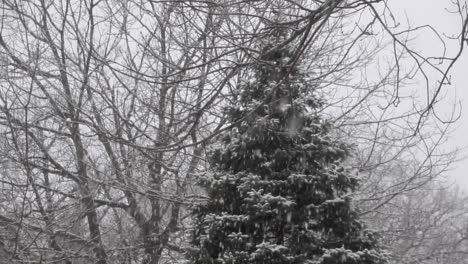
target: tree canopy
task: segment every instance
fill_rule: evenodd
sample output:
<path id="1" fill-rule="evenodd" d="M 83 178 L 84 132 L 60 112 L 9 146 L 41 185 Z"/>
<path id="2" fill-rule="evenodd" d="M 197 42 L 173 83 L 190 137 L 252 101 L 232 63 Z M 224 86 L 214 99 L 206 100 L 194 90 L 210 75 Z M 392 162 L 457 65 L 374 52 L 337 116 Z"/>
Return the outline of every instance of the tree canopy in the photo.
<path id="1" fill-rule="evenodd" d="M 221 134 L 219 141 L 212 150 L 211 159 L 214 170 L 213 175 L 205 181 L 209 199 L 196 210 L 195 238 L 193 243 L 200 248 L 194 257 L 196 263 L 384 263 L 385 259 L 379 251 L 376 235 L 366 229 L 360 221 L 349 197 L 357 187 L 358 181 L 353 173 L 342 165 L 348 155 L 348 148 L 345 143 L 334 140 L 331 136 L 331 125 L 317 112 L 324 103 L 315 93 L 316 84 L 294 59 L 290 44 L 271 52 L 270 48 L 287 39 L 283 30 L 273 29 L 265 42 L 265 52 L 252 69 L 249 79 L 242 83 L 236 104 L 228 107 L 229 120 L 232 124 L 230 130 Z"/>

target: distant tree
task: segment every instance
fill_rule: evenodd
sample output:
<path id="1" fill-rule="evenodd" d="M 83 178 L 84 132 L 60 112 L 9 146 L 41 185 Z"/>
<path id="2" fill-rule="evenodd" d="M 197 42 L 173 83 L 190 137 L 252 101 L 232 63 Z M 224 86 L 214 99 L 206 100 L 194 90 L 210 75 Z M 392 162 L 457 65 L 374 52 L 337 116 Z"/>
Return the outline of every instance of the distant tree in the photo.
<path id="1" fill-rule="evenodd" d="M 342 165 L 348 154 L 348 147 L 342 142 L 333 140 L 331 126 L 318 112 L 323 103 L 314 92 L 314 83 L 300 67 L 288 45 L 274 49 L 287 38 L 284 30 L 273 30 L 265 45 L 264 53 L 252 70 L 251 79 L 243 84 L 236 104 L 227 109 L 232 127 L 230 131 L 222 134 L 218 144 L 212 149 L 211 160 L 215 171 L 213 176 L 205 180 L 209 200 L 195 209 L 196 223 L 193 243 L 197 248 L 193 256 L 196 263 L 385 263 L 385 258 L 378 247 L 376 235 L 365 228 L 352 204 L 349 196 L 358 185 L 358 179 Z"/>
<path id="2" fill-rule="evenodd" d="M 468 244 L 467 221 L 468 209 L 466 205 L 468 197 L 454 186 L 435 182 L 431 182 L 423 187 L 399 196 L 385 205 L 376 212 L 366 217 L 370 226 L 382 233 L 382 242 L 393 252 L 390 263 L 401 264 L 432 264 L 443 263 L 460 264 L 465 263 L 468 255 Z"/>

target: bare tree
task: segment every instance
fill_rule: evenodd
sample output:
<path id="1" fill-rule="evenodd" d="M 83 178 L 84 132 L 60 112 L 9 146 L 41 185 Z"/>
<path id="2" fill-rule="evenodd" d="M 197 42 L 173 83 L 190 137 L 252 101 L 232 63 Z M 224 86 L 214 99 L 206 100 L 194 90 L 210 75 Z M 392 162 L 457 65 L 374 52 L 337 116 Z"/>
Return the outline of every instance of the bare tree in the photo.
<path id="1" fill-rule="evenodd" d="M 466 195 L 454 186 L 437 183 L 430 183 L 405 195 L 398 196 L 394 201 L 385 205 L 385 209 L 374 215 L 372 223 L 381 232 L 384 243 L 393 251 L 392 263 L 464 263 L 468 250 L 466 227 L 466 216 L 468 212 L 466 206 Z"/>

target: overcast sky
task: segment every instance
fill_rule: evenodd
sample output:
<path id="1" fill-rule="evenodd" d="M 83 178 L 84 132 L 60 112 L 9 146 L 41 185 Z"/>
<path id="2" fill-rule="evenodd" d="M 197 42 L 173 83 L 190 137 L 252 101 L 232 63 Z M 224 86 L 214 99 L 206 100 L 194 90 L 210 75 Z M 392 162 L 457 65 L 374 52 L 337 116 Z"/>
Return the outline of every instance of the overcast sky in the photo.
<path id="1" fill-rule="evenodd" d="M 447 8 L 454 10 L 450 0 L 392 0 L 390 4 L 398 21 L 405 21 L 407 16 L 409 22 L 414 26 L 429 24 L 439 31 L 450 36 L 456 34 L 461 28 L 461 22 L 457 15 L 448 13 Z M 452 86 L 446 86 L 444 92 L 450 100 L 444 101 L 447 107 L 441 106 L 436 111 L 447 112 L 442 114 L 448 115 L 451 108 L 450 103 L 451 99 L 456 97 L 461 106 L 461 116 L 457 123 L 452 127 L 456 130 L 451 134 L 449 141 L 444 147 L 448 149 L 457 147 L 462 148 L 468 146 L 468 47 L 465 45 L 465 52 L 455 66 L 451 74 Z M 429 34 L 425 31 L 418 34 L 418 38 L 415 41 L 413 47 L 416 46 L 427 54 L 440 55 L 441 47 L 440 42 L 436 42 L 433 35 Z M 447 174 L 468 190 L 468 158 L 454 164 L 454 169 Z M 457 51 L 448 43 L 448 51 L 449 55 L 453 55 Z M 460 157 L 464 156 L 468 156 L 468 152 L 465 148 L 462 152 Z"/>

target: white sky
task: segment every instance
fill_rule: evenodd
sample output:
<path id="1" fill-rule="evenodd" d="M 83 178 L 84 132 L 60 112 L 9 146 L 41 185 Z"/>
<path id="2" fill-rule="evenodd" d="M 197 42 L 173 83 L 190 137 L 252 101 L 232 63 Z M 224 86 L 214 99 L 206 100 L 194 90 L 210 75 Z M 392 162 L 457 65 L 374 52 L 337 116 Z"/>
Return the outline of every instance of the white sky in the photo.
<path id="1" fill-rule="evenodd" d="M 398 21 L 405 21 L 407 16 L 408 21 L 414 26 L 430 24 L 437 30 L 450 36 L 456 34 L 461 28 L 461 22 L 459 17 L 455 14 L 450 14 L 446 9 L 454 10 L 451 0 L 390 0 L 390 6 Z M 447 149 L 456 147 L 463 148 L 468 146 L 468 46 L 465 45 L 465 51 L 461 58 L 454 67 L 451 74 L 452 86 L 445 86 L 447 97 L 456 97 L 462 107 L 461 112 L 461 117 L 453 127 L 455 130 L 451 135 L 450 139 L 445 146 Z M 427 54 L 436 55 L 440 55 L 442 46 L 434 40 L 434 35 L 425 32 L 418 33 L 418 37 L 413 43 L 413 47 L 416 47 Z M 454 178 L 458 183 L 466 189 L 468 189 L 468 159 L 464 159 L 454 164 L 454 169 L 448 173 L 450 177 Z M 450 108 L 449 100 L 445 103 L 447 108 L 441 107 L 437 108 L 437 111 L 446 112 L 441 114 L 449 115 Z M 452 55 L 457 51 L 448 45 L 448 56 Z M 468 156 L 468 149 L 462 150 L 461 156 Z M 459 0 L 464 2 L 468 5 L 468 0 Z"/>

